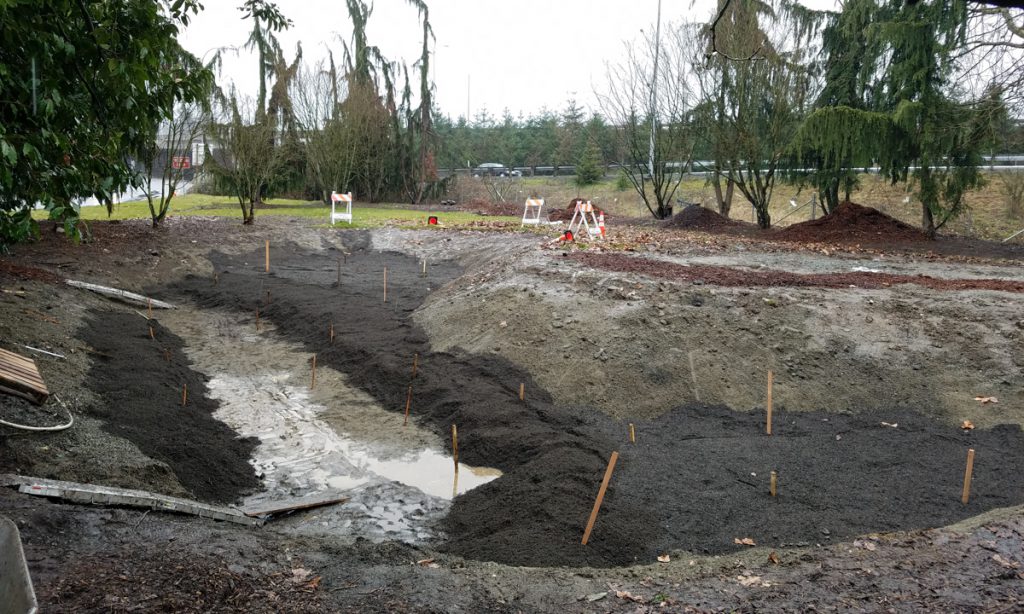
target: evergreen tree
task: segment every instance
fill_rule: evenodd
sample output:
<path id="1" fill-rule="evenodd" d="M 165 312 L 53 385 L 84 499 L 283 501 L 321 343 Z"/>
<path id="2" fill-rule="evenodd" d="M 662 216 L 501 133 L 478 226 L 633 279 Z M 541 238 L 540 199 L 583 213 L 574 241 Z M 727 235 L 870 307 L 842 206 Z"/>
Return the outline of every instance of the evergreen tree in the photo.
<path id="1" fill-rule="evenodd" d="M 593 138 L 589 138 L 583 154 L 576 167 L 576 176 L 575 181 L 577 186 L 584 187 L 598 183 L 603 178 L 604 172 L 603 163 L 600 150 L 596 142 Z"/>

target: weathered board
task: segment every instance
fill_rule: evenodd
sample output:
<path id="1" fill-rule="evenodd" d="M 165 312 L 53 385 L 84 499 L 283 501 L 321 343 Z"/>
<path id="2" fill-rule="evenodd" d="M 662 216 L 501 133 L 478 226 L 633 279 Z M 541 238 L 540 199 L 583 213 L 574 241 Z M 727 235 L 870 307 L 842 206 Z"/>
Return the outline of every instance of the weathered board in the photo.
<path id="1" fill-rule="evenodd" d="M 250 517 L 235 508 L 212 505 L 196 501 L 163 495 L 146 491 L 61 481 L 9 474 L 2 474 L 0 478 L 0 485 L 19 486 L 19 492 L 32 495 L 58 498 L 79 503 L 118 505 L 146 508 L 154 510 L 188 514 L 251 526 L 259 526 L 263 522 L 259 519 Z"/>
<path id="2" fill-rule="evenodd" d="M 348 501 L 348 497 L 342 497 L 337 493 L 330 492 L 326 493 L 318 493 L 300 498 L 281 501 L 274 501 L 243 507 L 242 511 L 249 517 L 266 517 L 287 512 L 343 503 Z"/>
<path id="3" fill-rule="evenodd" d="M 39 404 L 44 403 L 50 394 L 39 372 L 34 360 L 6 350 L 0 349 L 0 390 L 23 396 Z"/>

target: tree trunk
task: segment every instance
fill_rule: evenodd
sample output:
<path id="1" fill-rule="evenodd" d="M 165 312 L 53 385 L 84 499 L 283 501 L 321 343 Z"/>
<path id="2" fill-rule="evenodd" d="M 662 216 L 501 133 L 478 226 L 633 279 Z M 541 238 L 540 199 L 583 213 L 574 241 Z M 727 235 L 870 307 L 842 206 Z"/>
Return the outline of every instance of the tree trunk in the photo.
<path id="1" fill-rule="evenodd" d="M 933 213 L 927 204 L 922 203 L 922 228 L 929 238 L 935 239 L 937 230 L 935 224 Z"/>
<path id="2" fill-rule="evenodd" d="M 760 203 L 753 205 L 756 211 L 757 223 L 761 229 L 766 230 L 770 228 L 771 224 L 771 217 L 768 208 L 768 203 Z"/>

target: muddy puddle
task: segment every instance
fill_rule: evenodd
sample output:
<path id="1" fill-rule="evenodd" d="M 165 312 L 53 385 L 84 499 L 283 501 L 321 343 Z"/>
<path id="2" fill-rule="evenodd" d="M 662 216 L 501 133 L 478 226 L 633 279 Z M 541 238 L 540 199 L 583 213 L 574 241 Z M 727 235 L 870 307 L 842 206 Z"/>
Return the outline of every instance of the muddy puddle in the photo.
<path id="1" fill-rule="evenodd" d="M 422 541 L 436 537 L 435 523 L 447 513 L 453 497 L 501 476 L 499 470 L 455 464 L 436 435 L 418 426 L 413 418 L 406 426 L 400 413 L 386 411 L 371 397 L 347 384 L 343 374 L 319 366 L 313 389 L 311 356 L 276 338 L 272 328 L 263 323 L 260 331 L 239 316 L 184 308 L 163 317 L 161 322 L 185 339 L 192 367 L 208 375 L 209 396 L 221 404 L 214 415 L 242 436 L 258 439 L 251 462 L 264 487 L 243 499 L 242 507 L 255 507 L 315 495 L 335 495 L 348 498 L 346 503 L 300 512 L 273 522 L 270 526 L 292 533 L 309 534 L 325 533 L 377 540 Z"/>

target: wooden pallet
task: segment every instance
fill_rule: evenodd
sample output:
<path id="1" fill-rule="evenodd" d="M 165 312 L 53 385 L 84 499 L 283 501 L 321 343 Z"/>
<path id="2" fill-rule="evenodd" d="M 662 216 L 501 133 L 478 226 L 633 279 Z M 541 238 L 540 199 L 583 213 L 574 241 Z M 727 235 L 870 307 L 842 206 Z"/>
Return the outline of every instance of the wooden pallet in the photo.
<path id="1" fill-rule="evenodd" d="M 25 397 L 38 404 L 44 404 L 50 393 L 42 379 L 34 360 L 6 350 L 0 349 L 0 390 Z"/>

